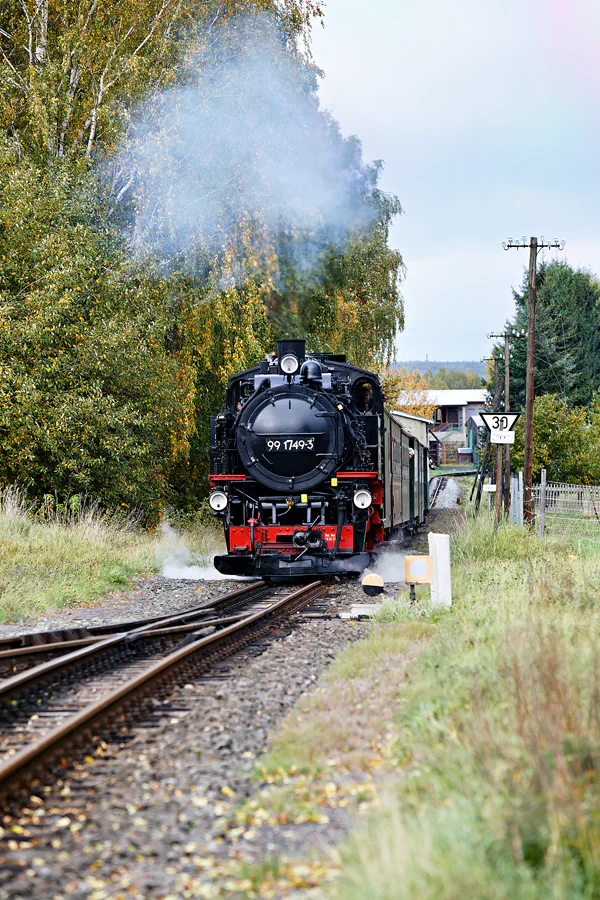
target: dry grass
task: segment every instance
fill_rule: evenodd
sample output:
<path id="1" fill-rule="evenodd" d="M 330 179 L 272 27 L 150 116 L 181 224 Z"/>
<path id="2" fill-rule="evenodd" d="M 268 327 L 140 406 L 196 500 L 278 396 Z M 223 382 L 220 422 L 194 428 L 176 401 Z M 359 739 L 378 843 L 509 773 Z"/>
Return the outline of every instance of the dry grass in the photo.
<path id="1" fill-rule="evenodd" d="M 506 630 L 505 661 L 499 665 L 499 674 L 507 689 L 507 702 L 500 731 L 484 693 L 478 689 L 473 697 L 472 716 L 461 728 L 461 737 L 470 748 L 488 794 L 492 800 L 501 788 L 506 796 L 506 821 L 513 861 L 526 863 L 535 869 L 576 861 L 586 882 L 600 888 L 600 824 L 593 813 L 600 799 L 600 663 L 596 641 L 587 634 L 565 635 L 554 625 L 548 626 L 539 618 L 532 618 L 527 625 Z"/>
<path id="2" fill-rule="evenodd" d="M 133 575 L 154 572 L 157 568 L 157 553 L 165 539 L 159 531 L 144 532 L 133 518 L 102 513 L 97 507 L 76 502 L 58 509 L 49 502 L 35 508 L 20 489 L 8 488 L 0 492 L 0 621 L 9 622 L 30 619 L 60 607 L 92 603 L 112 591 L 125 587 Z M 186 532 L 186 542 L 196 557 L 206 554 L 207 540 L 214 541 L 214 535 L 203 526 Z"/>
<path id="3" fill-rule="evenodd" d="M 418 897 L 553 898 L 581 900 L 600 896 L 600 655 L 597 644 L 600 631 L 600 558 L 579 558 L 560 545 L 502 527 L 496 536 L 484 522 L 469 524 L 453 540 L 455 607 L 439 621 L 434 638 L 414 666 L 400 719 L 401 737 L 396 749 L 398 766 L 403 773 L 387 811 L 368 823 L 348 845 L 336 896 L 349 900 L 387 900 Z"/>

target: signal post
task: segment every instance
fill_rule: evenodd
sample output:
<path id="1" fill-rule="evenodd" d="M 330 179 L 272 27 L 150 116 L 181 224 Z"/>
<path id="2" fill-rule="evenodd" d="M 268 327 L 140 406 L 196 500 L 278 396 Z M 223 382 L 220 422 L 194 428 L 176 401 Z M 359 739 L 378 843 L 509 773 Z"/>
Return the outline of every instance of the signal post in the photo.
<path id="1" fill-rule="evenodd" d="M 520 415 L 519 413 L 499 412 L 493 413 L 480 413 L 481 417 L 490 433 L 490 443 L 496 445 L 496 492 L 495 525 L 496 529 L 501 518 L 502 500 L 501 490 L 502 478 L 502 445 L 508 449 L 515 439 L 514 426 Z"/>

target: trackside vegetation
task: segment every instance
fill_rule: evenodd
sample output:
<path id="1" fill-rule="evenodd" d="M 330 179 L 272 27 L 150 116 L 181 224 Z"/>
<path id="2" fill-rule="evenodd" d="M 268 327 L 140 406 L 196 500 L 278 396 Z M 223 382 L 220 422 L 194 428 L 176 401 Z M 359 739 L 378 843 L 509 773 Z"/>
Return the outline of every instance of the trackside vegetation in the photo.
<path id="1" fill-rule="evenodd" d="M 600 411 L 600 333 L 598 327 L 598 312 L 600 304 L 600 284 L 597 277 L 586 269 L 575 269 L 565 261 L 540 262 L 537 274 L 538 295 L 535 338 L 535 381 L 533 478 L 538 480 L 542 469 L 546 468 L 549 481 L 596 485 L 600 479 L 598 426 Z M 528 276 L 526 271 L 520 291 L 513 291 L 516 313 L 505 325 L 510 341 L 510 407 L 516 411 L 524 409 L 527 353 L 527 314 Z M 512 461 L 515 472 L 523 468 L 523 438 L 524 416 L 516 424 L 516 441 Z M 494 346 L 493 354 L 500 360 L 500 373 L 503 369 L 504 342 Z M 487 386 L 493 394 L 492 383 Z"/>
<path id="2" fill-rule="evenodd" d="M 384 811 L 370 819 L 344 851 L 336 897 L 381 900 L 403 897 L 584 898 L 597 896 L 600 889 L 600 827 L 597 810 L 600 787 L 600 680 L 599 631 L 600 557 L 582 560 L 564 547 L 504 525 L 495 536 L 486 521 L 467 524 L 453 536 L 455 607 L 437 621 L 434 634 L 411 671 L 409 684 L 398 698 L 394 717 L 401 729 L 394 755 L 398 773 L 385 792 Z"/>
<path id="3" fill-rule="evenodd" d="M 553 394 L 575 406 L 588 406 L 600 385 L 600 334 L 598 330 L 598 313 L 600 302 L 600 283 L 597 276 L 585 269 L 576 269 L 564 260 L 543 261 L 539 263 L 537 275 L 536 342 L 535 395 Z M 511 408 L 523 410 L 525 402 L 527 340 L 526 335 L 527 321 L 528 274 L 525 270 L 521 289 L 513 292 L 515 311 L 513 319 L 505 324 L 511 338 Z M 504 348 L 497 346 L 494 352 L 501 355 Z"/>
<path id="4" fill-rule="evenodd" d="M 433 611 L 424 600 L 416 610 L 400 598 L 389 602 L 365 639 L 353 644 L 337 659 L 320 684 L 287 719 L 258 770 L 263 785 L 257 797 L 240 811 L 239 819 L 257 828 L 262 816 L 272 822 L 339 821 L 340 810 L 351 810 L 355 829 L 337 852 L 318 853 L 316 836 L 304 860 L 304 886 L 317 887 L 331 900 L 394 900 L 417 897 L 582 900 L 600 895 L 600 823 L 597 812 L 600 795 L 600 654 L 597 647 L 600 630 L 600 554 L 578 557 L 570 547 L 502 524 L 496 535 L 483 518 L 465 521 L 452 537 L 454 604 L 450 611 Z M 293 879 L 300 861 L 281 858 L 257 879 L 254 897 L 274 895 Z"/>
<path id="5" fill-rule="evenodd" d="M 187 0 L 65 0 L 6 0 L 0 32 L 0 400 L 0 487 L 20 483 L 37 501 L 52 493 L 63 503 L 83 493 L 106 509 L 122 505 L 143 512 L 147 523 L 156 523 L 167 505 L 193 510 L 207 493 L 209 416 L 217 412 L 229 376 L 256 363 L 284 335 L 307 336 L 310 347 L 347 353 L 357 362 L 373 368 L 389 357 L 404 314 L 399 285 L 404 263 L 388 241 L 390 221 L 401 211 L 398 199 L 379 190 L 381 162 L 366 163 L 358 139 L 344 137 L 334 119 L 318 106 L 318 72 L 310 51 L 311 24 L 323 16 L 318 3 L 289 0 L 210 0 L 201 4 Z M 342 214 L 329 208 L 333 180 L 342 202 Z M 308 197 L 293 178 L 325 186 Z M 330 167 L 311 177 L 323 159 Z"/>
<path id="6" fill-rule="evenodd" d="M 61 608 L 91 604 L 111 592 L 120 591 L 129 584 L 133 576 L 156 572 L 165 540 L 160 530 L 142 530 L 134 519 L 117 511 L 110 514 L 93 505 L 81 503 L 76 496 L 65 506 L 57 505 L 54 498 L 48 497 L 40 504 L 34 504 L 19 490 L 10 488 L 0 492 L 0 622 L 15 622 L 34 618 Z M 219 536 L 211 527 L 190 522 L 185 529 L 185 542 L 196 562 L 208 562 L 209 552 L 218 546 Z"/>

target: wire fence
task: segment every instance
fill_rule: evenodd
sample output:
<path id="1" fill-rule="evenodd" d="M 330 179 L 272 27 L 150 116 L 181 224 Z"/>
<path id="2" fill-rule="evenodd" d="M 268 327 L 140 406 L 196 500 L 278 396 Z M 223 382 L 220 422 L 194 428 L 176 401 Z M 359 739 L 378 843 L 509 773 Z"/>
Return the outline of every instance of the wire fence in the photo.
<path id="1" fill-rule="evenodd" d="M 600 541 L 600 486 L 592 486 L 546 482 L 542 472 L 542 482 L 538 485 L 534 485 L 532 490 L 535 521 L 541 535 L 586 541 Z"/>
<path id="2" fill-rule="evenodd" d="M 533 528 L 541 537 L 548 536 L 578 545 L 579 551 L 583 553 L 587 550 L 594 552 L 600 548 L 600 485 L 588 485 L 547 482 L 546 471 L 542 469 L 541 482 L 532 486 L 533 518 Z M 524 523 L 523 507 L 524 495 L 523 472 L 511 474 L 510 485 L 510 523 L 522 527 Z M 491 496 L 488 492 L 488 515 L 492 515 Z"/>

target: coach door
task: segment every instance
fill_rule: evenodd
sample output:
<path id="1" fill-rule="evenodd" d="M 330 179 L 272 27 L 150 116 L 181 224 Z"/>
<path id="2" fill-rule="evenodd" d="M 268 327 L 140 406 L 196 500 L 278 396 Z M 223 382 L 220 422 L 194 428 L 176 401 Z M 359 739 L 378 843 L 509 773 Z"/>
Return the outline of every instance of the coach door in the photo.
<path id="1" fill-rule="evenodd" d="M 398 426 L 393 423 L 391 430 L 391 440 L 392 446 L 391 451 L 392 473 L 393 512 L 392 517 L 394 527 L 403 521 L 403 482 L 402 475 L 403 471 L 402 464 L 403 460 L 402 455 L 403 450 L 402 441 L 402 434 Z"/>
<path id="2" fill-rule="evenodd" d="M 418 500 L 416 503 L 417 497 L 417 485 L 418 469 L 415 458 L 414 449 L 414 440 L 410 438 L 409 445 L 409 473 L 410 495 L 410 519 L 411 523 L 414 521 L 415 517 L 418 513 Z"/>
<path id="3" fill-rule="evenodd" d="M 410 470 L 410 457 L 409 453 L 410 445 L 409 437 L 406 433 L 402 433 L 402 520 L 406 525 L 410 521 L 412 497 Z"/>

